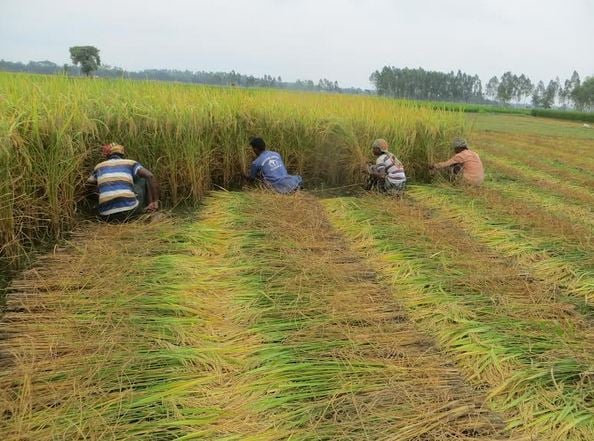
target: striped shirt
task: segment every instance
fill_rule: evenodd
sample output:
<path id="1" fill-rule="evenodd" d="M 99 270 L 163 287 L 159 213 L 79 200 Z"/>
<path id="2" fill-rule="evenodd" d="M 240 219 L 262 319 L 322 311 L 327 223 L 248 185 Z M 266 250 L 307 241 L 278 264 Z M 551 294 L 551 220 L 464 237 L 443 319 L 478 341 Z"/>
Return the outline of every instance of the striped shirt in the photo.
<path id="1" fill-rule="evenodd" d="M 98 210 L 100 215 L 105 216 L 117 213 L 133 210 L 140 204 L 134 191 L 134 179 L 142 167 L 141 164 L 135 161 L 121 158 L 117 156 L 113 156 L 107 160 L 97 164 L 87 182 L 98 184 L 99 202 Z"/>
<path id="2" fill-rule="evenodd" d="M 391 184 L 403 184 L 406 180 L 406 176 L 404 170 L 403 164 L 392 154 L 386 151 L 377 158 L 375 167 L 377 171 L 381 173 L 385 173 L 385 179 Z"/>

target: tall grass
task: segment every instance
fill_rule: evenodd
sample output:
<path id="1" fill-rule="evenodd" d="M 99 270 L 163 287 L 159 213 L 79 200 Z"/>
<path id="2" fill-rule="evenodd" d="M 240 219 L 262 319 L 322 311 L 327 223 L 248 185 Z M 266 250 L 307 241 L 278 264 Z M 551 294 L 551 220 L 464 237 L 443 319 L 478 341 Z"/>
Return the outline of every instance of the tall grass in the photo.
<path id="1" fill-rule="evenodd" d="M 412 180 L 427 180 L 426 165 L 436 156 L 443 157 L 450 137 L 464 129 L 461 115 L 424 108 L 414 104 L 369 97 L 309 94 L 264 90 L 247 90 L 119 80 L 93 80 L 8 74 L 0 74 L 0 233 L 1 254 L 16 264 L 30 242 L 46 242 L 61 236 L 74 223 L 84 181 L 98 157 L 98 145 L 114 140 L 126 146 L 130 157 L 140 161 L 155 173 L 163 188 L 164 199 L 171 204 L 186 202 L 195 203 L 214 185 L 227 187 L 239 184 L 241 172 L 248 166 L 252 155 L 246 145 L 249 136 L 262 135 L 272 148 L 284 154 L 289 169 L 304 176 L 307 186 L 343 186 L 361 181 L 360 167 L 370 158 L 369 145 L 374 138 L 385 137 L 403 161 Z"/>

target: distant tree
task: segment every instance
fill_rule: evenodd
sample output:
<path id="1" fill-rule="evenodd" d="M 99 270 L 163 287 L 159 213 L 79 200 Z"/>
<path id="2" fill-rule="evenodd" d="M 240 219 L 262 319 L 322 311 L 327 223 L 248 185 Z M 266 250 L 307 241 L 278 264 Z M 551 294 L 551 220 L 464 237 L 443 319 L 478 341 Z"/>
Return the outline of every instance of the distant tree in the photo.
<path id="1" fill-rule="evenodd" d="M 580 86 L 580 78 L 578 72 L 574 71 L 570 79 L 565 80 L 563 88 L 559 90 L 560 98 L 564 104 L 570 104 L 575 103 L 573 99 L 573 92 L 576 88 Z"/>
<path id="2" fill-rule="evenodd" d="M 572 92 L 572 99 L 575 103 L 575 105 L 578 110 L 594 110 L 594 77 L 590 77 L 585 79 L 585 81 L 576 87 Z"/>
<path id="3" fill-rule="evenodd" d="M 498 100 L 506 104 L 510 102 L 515 95 L 516 85 L 517 81 L 517 77 L 509 71 L 503 74 L 500 80 L 499 85 L 497 89 L 497 96 Z"/>
<path id="4" fill-rule="evenodd" d="M 256 78 L 252 75 L 251 75 L 247 77 L 246 84 L 248 87 L 252 87 L 256 85 Z"/>
<path id="5" fill-rule="evenodd" d="M 497 95 L 497 91 L 499 86 L 499 80 L 497 76 L 493 76 L 488 82 L 486 86 L 486 90 L 485 90 L 487 97 L 491 98 L 492 99 L 496 99 Z"/>
<path id="6" fill-rule="evenodd" d="M 554 105 L 558 92 L 560 88 L 560 82 L 558 78 L 549 82 L 542 97 L 541 103 L 542 107 L 549 109 Z"/>
<path id="7" fill-rule="evenodd" d="M 546 90 L 543 81 L 539 81 L 538 85 L 536 87 L 533 92 L 532 97 L 532 105 L 535 107 L 541 107 L 542 105 L 543 98 Z"/>
<path id="8" fill-rule="evenodd" d="M 525 75 L 522 73 L 518 79 L 518 100 L 522 102 L 524 98 L 529 98 L 533 92 L 534 86 L 531 80 Z"/>
<path id="9" fill-rule="evenodd" d="M 379 95 L 383 95 L 413 99 L 476 102 L 483 102 L 482 84 L 477 74 L 473 76 L 460 71 L 447 73 L 434 71 L 426 71 L 422 68 L 414 69 L 384 66 L 381 71 L 376 71 L 371 74 L 370 79 Z"/>
<path id="10" fill-rule="evenodd" d="M 80 65 L 81 71 L 83 73 L 88 77 L 92 72 L 97 70 L 101 64 L 99 55 L 99 51 L 96 47 L 92 46 L 75 46 L 69 48 L 71 59 L 74 65 Z"/>
<path id="11" fill-rule="evenodd" d="M 126 71 L 120 67 L 105 65 L 101 65 L 95 72 L 96 76 L 108 78 L 124 78 L 142 80 L 174 81 L 199 84 L 232 85 L 247 87 L 278 87 L 312 91 L 319 90 L 314 82 L 310 80 L 299 80 L 295 83 L 289 82 L 284 82 L 280 76 L 266 75 L 262 77 L 241 74 L 235 71 L 227 72 L 215 72 L 163 69 L 147 69 L 140 71 Z M 64 74 L 67 69 L 69 75 L 80 75 L 82 71 L 81 67 L 70 65 L 62 66 L 49 61 L 32 61 L 28 63 L 12 62 L 0 59 L 0 71 L 19 72 L 26 72 L 42 74 Z M 374 94 L 369 90 L 363 90 L 359 88 L 340 88 L 336 81 L 325 80 L 324 85 L 328 90 L 353 94 Z"/>

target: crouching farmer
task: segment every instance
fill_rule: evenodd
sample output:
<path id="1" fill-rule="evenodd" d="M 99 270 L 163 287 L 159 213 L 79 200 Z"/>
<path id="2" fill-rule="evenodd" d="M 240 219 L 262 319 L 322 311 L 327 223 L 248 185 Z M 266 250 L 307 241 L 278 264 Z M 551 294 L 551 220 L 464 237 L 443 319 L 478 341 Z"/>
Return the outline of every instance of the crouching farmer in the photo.
<path id="1" fill-rule="evenodd" d="M 406 177 L 403 165 L 393 154 L 388 151 L 388 143 L 383 139 L 378 139 L 373 142 L 372 147 L 373 155 L 377 158 L 374 164 L 368 166 L 366 171 L 369 176 L 366 188 L 368 190 L 375 190 L 393 195 L 399 195 L 404 191 L 406 182 Z"/>
<path id="2" fill-rule="evenodd" d="M 118 144 L 112 143 L 102 146 L 102 154 L 107 159 L 96 165 L 87 181 L 87 185 L 96 186 L 98 194 L 98 213 L 100 220 L 111 222 L 124 222 L 144 212 L 152 212 L 159 209 L 159 189 L 155 178 L 151 172 L 143 167 L 139 162 L 125 158 L 124 147 Z"/>
<path id="3" fill-rule="evenodd" d="M 280 154 L 266 149 L 266 144 L 262 138 L 252 138 L 249 143 L 256 157 L 251 165 L 250 174 L 247 179 L 252 182 L 258 180 L 262 182 L 268 187 L 279 193 L 286 194 L 292 193 L 302 188 L 302 180 L 301 176 L 295 175 L 289 175 Z"/>
<path id="4" fill-rule="evenodd" d="M 448 169 L 451 181 L 461 181 L 472 186 L 480 186 L 484 180 L 484 168 L 479 155 L 475 152 L 469 149 L 465 139 L 457 137 L 453 140 L 452 145 L 455 154 L 449 160 L 442 162 L 430 165 L 430 170 Z"/>

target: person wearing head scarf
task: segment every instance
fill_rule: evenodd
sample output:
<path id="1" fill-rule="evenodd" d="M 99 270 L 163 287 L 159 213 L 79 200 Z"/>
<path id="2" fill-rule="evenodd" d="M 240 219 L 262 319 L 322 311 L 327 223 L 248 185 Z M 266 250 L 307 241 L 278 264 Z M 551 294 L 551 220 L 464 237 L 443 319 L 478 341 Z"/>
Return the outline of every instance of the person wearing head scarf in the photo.
<path id="1" fill-rule="evenodd" d="M 376 159 L 375 164 L 369 166 L 367 170 L 369 178 L 367 189 L 375 189 L 381 192 L 385 192 L 393 194 L 399 194 L 404 190 L 406 182 L 406 177 L 403 165 L 393 154 L 388 151 L 389 146 L 386 140 L 382 139 L 376 139 L 372 144 L 372 151 Z"/>
<path id="2" fill-rule="evenodd" d="M 449 160 L 435 164 L 430 165 L 430 169 L 440 169 L 449 168 L 450 172 L 456 179 L 460 177 L 465 183 L 476 186 L 481 185 L 484 180 L 484 168 L 481 159 L 477 153 L 469 149 L 466 140 L 457 136 L 452 143 L 455 154 Z"/>
<path id="3" fill-rule="evenodd" d="M 98 205 L 98 214 L 100 219 L 109 222 L 123 222 L 141 213 L 156 211 L 159 207 L 159 189 L 154 175 L 142 166 L 139 162 L 125 158 L 125 150 L 122 145 L 115 143 L 102 145 L 102 154 L 105 160 L 96 165 L 87 181 L 88 185 L 96 186 L 99 198 Z"/>

